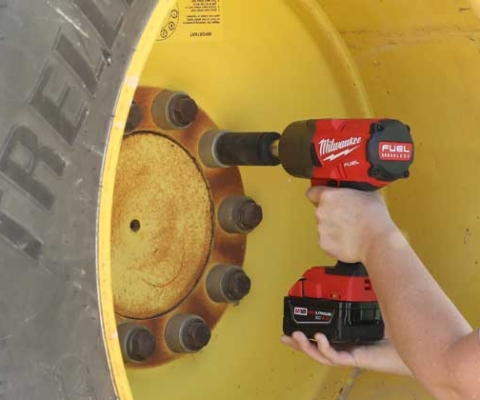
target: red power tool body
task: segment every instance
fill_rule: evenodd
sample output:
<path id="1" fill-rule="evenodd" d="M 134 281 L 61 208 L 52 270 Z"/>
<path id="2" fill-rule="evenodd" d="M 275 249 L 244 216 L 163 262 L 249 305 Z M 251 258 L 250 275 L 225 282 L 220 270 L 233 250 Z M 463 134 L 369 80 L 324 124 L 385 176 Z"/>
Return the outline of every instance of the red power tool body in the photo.
<path id="1" fill-rule="evenodd" d="M 370 191 L 379 189 L 400 178 L 407 178 L 414 156 L 414 147 L 409 127 L 395 120 L 367 119 L 356 119 L 352 120 L 315 120 L 298 122 L 289 126 L 283 134 L 279 144 L 279 159 L 286 170 L 292 175 L 305 178 L 310 178 L 313 186 L 320 185 Z M 300 280 L 293 285 L 284 301 L 284 312 L 283 331 L 289 335 L 296 331 L 303 331 L 311 340 L 317 332 L 325 334 L 332 344 L 348 344 L 381 340 L 384 335 L 384 326 L 376 296 L 365 267 L 361 263 L 349 264 L 338 261 L 336 268 L 314 267 L 307 271 Z"/>

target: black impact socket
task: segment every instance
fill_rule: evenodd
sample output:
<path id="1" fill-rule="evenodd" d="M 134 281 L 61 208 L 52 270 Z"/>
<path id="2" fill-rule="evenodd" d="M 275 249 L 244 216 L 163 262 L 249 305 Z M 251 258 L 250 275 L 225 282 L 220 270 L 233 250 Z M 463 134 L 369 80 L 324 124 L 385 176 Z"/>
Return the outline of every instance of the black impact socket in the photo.
<path id="1" fill-rule="evenodd" d="M 226 132 L 219 137 L 216 146 L 216 154 L 218 159 L 222 164 L 230 166 L 275 166 L 280 164 L 280 160 L 271 153 L 271 147 L 274 142 L 280 140 L 281 134 L 273 132 L 249 133 Z"/>

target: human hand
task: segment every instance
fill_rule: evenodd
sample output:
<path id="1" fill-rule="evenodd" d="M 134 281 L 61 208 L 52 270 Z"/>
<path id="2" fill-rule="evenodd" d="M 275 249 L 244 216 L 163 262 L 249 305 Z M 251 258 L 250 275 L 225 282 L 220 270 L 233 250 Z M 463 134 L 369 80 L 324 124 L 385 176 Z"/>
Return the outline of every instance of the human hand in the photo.
<path id="1" fill-rule="evenodd" d="M 380 239 L 385 240 L 389 234 L 397 229 L 390 216 L 382 196 L 376 192 L 364 192 L 356 190 L 321 187 L 317 186 L 308 190 L 307 196 L 316 208 L 316 215 L 318 223 L 319 241 L 320 246 L 325 252 L 339 260 L 349 263 L 363 262 L 369 247 L 376 241 Z"/>
<path id="2" fill-rule="evenodd" d="M 344 366 L 362 368 L 357 360 L 355 352 L 355 348 L 350 351 L 337 351 L 330 345 L 325 335 L 319 333 L 315 335 L 316 344 L 309 340 L 303 332 L 294 332 L 291 337 L 285 335 L 281 337 L 282 342 L 286 344 L 295 350 L 301 351 L 311 358 L 323 365 L 328 366 Z"/>
<path id="3" fill-rule="evenodd" d="M 315 335 L 316 343 L 310 342 L 302 332 L 294 332 L 292 337 L 286 336 L 282 336 L 281 341 L 295 350 L 301 351 L 314 360 L 325 366 L 352 367 L 380 372 L 412 376 L 411 372 L 400 358 L 393 345 L 388 338 L 370 345 L 355 346 L 347 350 L 337 350 L 331 346 L 325 335 L 319 333 Z"/>

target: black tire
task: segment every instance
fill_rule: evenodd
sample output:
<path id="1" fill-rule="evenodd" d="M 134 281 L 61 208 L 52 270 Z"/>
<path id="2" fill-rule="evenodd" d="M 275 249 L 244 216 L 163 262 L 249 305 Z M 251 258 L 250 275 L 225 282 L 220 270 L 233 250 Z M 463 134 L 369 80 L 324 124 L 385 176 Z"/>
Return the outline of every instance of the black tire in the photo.
<path id="1" fill-rule="evenodd" d="M 0 0 L 0 310 L 0 400 L 91 400 L 117 399 L 110 374 L 103 340 L 96 279 L 96 234 L 100 181 L 109 128 L 120 86 L 132 53 L 156 0 L 121 0 L 110 2 L 99 0 Z"/>

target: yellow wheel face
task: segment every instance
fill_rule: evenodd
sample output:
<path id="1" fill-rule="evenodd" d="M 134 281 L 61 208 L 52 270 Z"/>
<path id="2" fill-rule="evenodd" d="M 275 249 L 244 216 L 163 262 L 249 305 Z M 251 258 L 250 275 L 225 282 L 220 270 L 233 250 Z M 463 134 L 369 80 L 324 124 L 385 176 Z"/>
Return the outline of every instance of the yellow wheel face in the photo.
<path id="1" fill-rule="evenodd" d="M 120 96 L 105 169 L 100 218 L 100 286 L 106 338 L 113 374 L 121 399 L 184 399 L 322 399 L 349 398 L 429 399 L 427 395 L 411 381 L 356 374 L 349 370 L 320 367 L 281 345 L 282 300 L 295 280 L 309 267 L 333 263 L 318 248 L 313 211 L 303 195 L 309 183 L 290 177 L 280 168 L 241 168 L 242 192 L 263 206 L 264 222 L 248 237 L 242 266 L 252 280 L 252 292 L 237 307 L 221 305 L 212 320 L 212 337 L 209 345 L 197 354 L 168 358 L 168 364 L 158 361 L 145 368 L 124 367 L 116 336 L 116 324 L 125 317 L 141 319 L 162 342 L 165 320 L 153 326 L 156 317 L 205 294 L 204 280 L 215 263 L 208 249 L 221 239 L 207 233 L 217 225 L 214 211 L 222 197 L 209 193 L 208 177 L 196 151 L 154 125 L 148 115 L 145 132 L 123 137 L 124 124 L 137 87 L 187 91 L 219 128 L 240 131 L 282 131 L 289 123 L 301 119 L 374 116 L 400 118 L 411 125 L 418 145 L 417 158 L 410 180 L 389 191 L 391 210 L 437 277 L 472 320 L 474 299 L 461 296 L 465 291 L 475 293 L 475 278 L 461 286 L 451 281 L 450 265 L 460 262 L 473 274 L 479 249 L 468 245 L 471 235 L 478 231 L 475 176 L 452 172 L 451 165 L 456 164 L 455 171 L 479 169 L 478 113 L 480 86 L 475 84 L 480 66 L 478 51 L 480 24 L 473 11 L 478 2 L 441 0 L 418 2 L 386 0 L 382 2 L 287 0 L 198 1 L 159 2 L 138 46 Z M 186 221 L 194 221 L 195 236 L 206 239 L 197 243 L 185 242 Z M 443 232 L 456 251 L 439 251 L 440 237 L 428 233 Z M 467 153 L 451 145 L 454 131 L 470 144 Z M 159 191 L 129 192 L 131 182 L 143 182 Z M 461 213 L 439 213 L 432 203 L 452 208 L 453 204 L 463 204 Z M 187 268 L 182 268 L 178 248 L 189 247 Z M 465 182 L 459 194 L 447 188 L 459 181 Z M 213 305 L 204 296 L 206 307 L 202 312 L 207 320 Z M 223 248 L 227 256 L 237 245 L 233 241 Z M 133 160 L 140 158 L 149 167 L 145 170 Z M 175 194 L 181 190 L 187 200 L 177 201 Z M 228 183 L 217 186 L 229 194 Z M 158 237 L 158 251 L 150 245 Z M 155 210 L 154 204 L 169 208 Z M 452 256 L 462 253 L 461 260 Z M 162 345 L 160 351 L 170 352 Z"/>

